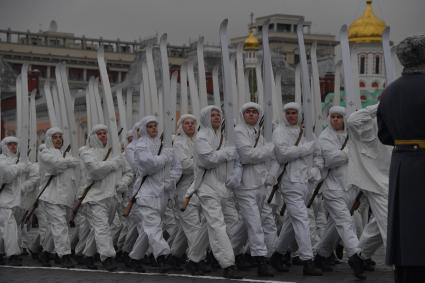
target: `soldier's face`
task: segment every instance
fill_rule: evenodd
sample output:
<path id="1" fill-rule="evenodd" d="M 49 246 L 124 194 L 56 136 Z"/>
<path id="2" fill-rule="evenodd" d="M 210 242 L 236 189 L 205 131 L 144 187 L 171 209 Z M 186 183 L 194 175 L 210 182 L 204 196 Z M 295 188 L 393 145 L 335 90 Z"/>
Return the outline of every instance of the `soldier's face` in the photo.
<path id="1" fill-rule="evenodd" d="M 334 113 L 330 115 L 330 120 L 332 128 L 336 131 L 340 131 L 344 129 L 344 120 L 342 115 L 340 114 Z"/>
<path id="2" fill-rule="evenodd" d="M 98 138 L 101 142 L 104 145 L 102 146 L 106 146 L 108 137 L 107 136 L 107 131 L 105 130 L 100 130 L 96 132 L 96 134 Z"/>
<path id="3" fill-rule="evenodd" d="M 196 126 L 196 121 L 195 121 L 192 119 L 188 118 L 183 121 L 182 127 L 184 132 L 187 136 L 192 137 L 194 135 Z"/>
<path id="4" fill-rule="evenodd" d="M 52 141 L 53 145 L 56 149 L 60 149 L 63 145 L 63 138 L 62 134 L 58 133 L 56 133 L 52 135 Z"/>
<path id="5" fill-rule="evenodd" d="M 259 117 L 259 113 L 257 109 L 255 108 L 247 108 L 243 113 L 244 119 L 247 124 L 251 126 L 255 126 L 257 122 Z"/>
<path id="6" fill-rule="evenodd" d="M 220 128 L 221 124 L 221 116 L 220 112 L 216 110 L 212 110 L 211 113 L 211 124 L 213 129 L 216 130 Z"/>
<path id="7" fill-rule="evenodd" d="M 17 152 L 17 143 L 13 142 L 11 142 L 7 144 L 8 149 L 11 153 L 16 154 Z"/>
<path id="8" fill-rule="evenodd" d="M 157 137 L 158 133 L 157 126 L 157 122 L 151 122 L 147 124 L 146 127 L 147 132 L 150 137 L 153 138 Z"/>
<path id="9" fill-rule="evenodd" d="M 285 111 L 285 115 L 287 122 L 288 120 L 289 125 L 294 126 L 298 123 L 298 111 L 294 109 L 289 109 Z"/>

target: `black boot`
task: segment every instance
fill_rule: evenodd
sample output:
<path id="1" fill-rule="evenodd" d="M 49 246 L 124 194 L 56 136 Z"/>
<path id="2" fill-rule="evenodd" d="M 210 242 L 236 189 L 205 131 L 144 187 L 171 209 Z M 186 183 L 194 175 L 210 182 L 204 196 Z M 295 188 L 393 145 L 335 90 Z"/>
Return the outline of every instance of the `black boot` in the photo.
<path id="1" fill-rule="evenodd" d="M 181 267 L 181 263 L 183 261 L 179 258 L 173 255 L 169 255 L 167 259 L 167 263 L 171 266 L 174 271 L 181 271 L 184 269 Z"/>
<path id="2" fill-rule="evenodd" d="M 282 259 L 284 264 L 286 264 L 287 267 L 290 268 L 292 264 L 292 260 L 291 253 L 292 252 L 288 251 L 284 254 Z"/>
<path id="3" fill-rule="evenodd" d="M 0 265 L 5 265 L 4 256 L 4 254 L 0 254 Z"/>
<path id="4" fill-rule="evenodd" d="M 271 271 L 265 257 L 261 256 L 257 256 L 255 257 L 257 264 L 257 273 L 259 277 L 273 277 L 274 275 Z"/>
<path id="5" fill-rule="evenodd" d="M 108 271 L 113 271 L 117 269 L 117 266 L 114 259 L 115 258 L 109 257 L 107 258 L 103 261 L 101 262 L 105 270 L 106 269 Z"/>
<path id="6" fill-rule="evenodd" d="M 198 265 L 199 269 L 204 273 L 211 273 L 212 271 L 212 269 L 210 265 L 204 260 L 203 260 L 198 263 Z"/>
<path id="7" fill-rule="evenodd" d="M 228 267 L 223 270 L 223 277 L 230 279 L 242 279 L 243 277 L 239 272 L 237 269 L 235 265 L 233 265 Z"/>
<path id="8" fill-rule="evenodd" d="M 291 259 L 292 264 L 296 266 L 302 266 L 304 265 L 304 261 L 302 260 L 297 256 L 293 257 Z"/>
<path id="9" fill-rule="evenodd" d="M 313 260 L 306 260 L 304 261 L 303 262 L 304 265 L 303 270 L 303 275 L 316 276 L 322 276 L 323 274 L 321 270 L 315 266 Z"/>
<path id="10" fill-rule="evenodd" d="M 141 260 L 130 259 L 128 262 L 129 267 L 133 269 L 136 272 L 141 273 L 145 273 L 146 271 L 142 264 Z"/>
<path id="11" fill-rule="evenodd" d="M 238 254 L 240 255 L 236 255 L 235 260 L 236 265 L 239 270 L 248 270 L 251 266 L 247 260 L 245 254 Z"/>
<path id="12" fill-rule="evenodd" d="M 165 273 L 170 270 L 174 268 L 173 267 L 169 265 L 168 260 L 168 256 L 164 255 L 161 255 L 157 257 L 156 261 L 159 267 L 159 272 L 161 273 Z"/>
<path id="13" fill-rule="evenodd" d="M 332 266 L 329 264 L 328 259 L 318 254 L 317 253 L 314 259 L 314 264 L 324 272 L 332 272 L 333 270 Z"/>
<path id="14" fill-rule="evenodd" d="M 360 258 L 358 254 L 354 254 L 349 258 L 348 262 L 350 266 L 354 273 L 355 277 L 359 278 L 357 279 L 365 280 L 366 278 L 366 276 L 364 274 L 364 263 L 362 259 Z"/>
<path id="15" fill-rule="evenodd" d="M 13 255 L 8 258 L 8 265 L 13 266 L 22 266 L 22 258 L 18 255 Z"/>
<path id="16" fill-rule="evenodd" d="M 84 260 L 85 264 L 88 269 L 96 270 L 97 268 L 97 266 L 95 264 L 95 260 L 93 256 L 89 256 L 91 257 L 85 257 Z"/>
<path id="17" fill-rule="evenodd" d="M 192 275 L 204 275 L 204 274 L 200 268 L 199 263 L 194 262 L 190 260 L 185 264 L 185 267 L 186 271 Z"/>
<path id="18" fill-rule="evenodd" d="M 336 257 L 340 260 L 343 258 L 344 246 L 343 246 L 339 244 L 338 244 L 335 250 Z"/>
<path id="19" fill-rule="evenodd" d="M 278 272 L 289 272 L 289 268 L 287 264 L 285 263 L 284 262 L 284 256 L 281 254 L 277 252 L 275 252 L 272 255 L 271 259 L 270 257 L 270 263 L 274 269 L 275 268 Z"/>
<path id="20" fill-rule="evenodd" d="M 213 251 L 208 251 L 207 256 L 207 263 L 211 265 L 212 270 L 215 270 L 220 268 L 220 266 L 218 262 L 212 252 Z"/>
<path id="21" fill-rule="evenodd" d="M 39 257 L 38 258 L 43 267 L 51 267 L 50 260 L 50 254 L 48 252 L 44 251 L 42 251 L 39 255 Z"/>
<path id="22" fill-rule="evenodd" d="M 64 268 L 74 268 L 75 266 L 71 258 L 71 255 L 67 254 L 69 255 L 66 255 L 62 256 L 61 261 L 61 266 Z"/>

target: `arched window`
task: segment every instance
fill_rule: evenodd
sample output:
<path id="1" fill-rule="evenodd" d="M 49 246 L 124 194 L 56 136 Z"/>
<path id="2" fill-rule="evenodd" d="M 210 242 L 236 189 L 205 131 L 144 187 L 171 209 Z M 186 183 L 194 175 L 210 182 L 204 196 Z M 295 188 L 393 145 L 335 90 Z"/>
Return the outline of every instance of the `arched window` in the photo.
<path id="1" fill-rule="evenodd" d="M 374 73 L 376 74 L 380 74 L 381 72 L 381 58 L 380 58 L 381 56 L 380 55 L 376 55 L 375 58 L 375 62 L 374 67 L 375 65 L 374 71 L 375 71 Z"/>
<path id="2" fill-rule="evenodd" d="M 367 66 L 366 55 L 360 55 L 359 62 L 359 73 L 362 74 L 366 74 Z"/>
<path id="3" fill-rule="evenodd" d="M 365 82 L 364 81 L 360 81 L 359 83 L 359 87 L 361 88 L 365 88 L 366 86 Z"/>
<path id="4" fill-rule="evenodd" d="M 379 83 L 375 81 L 376 82 L 373 82 L 371 86 L 373 87 L 371 88 L 377 88 L 375 89 L 379 88 Z"/>

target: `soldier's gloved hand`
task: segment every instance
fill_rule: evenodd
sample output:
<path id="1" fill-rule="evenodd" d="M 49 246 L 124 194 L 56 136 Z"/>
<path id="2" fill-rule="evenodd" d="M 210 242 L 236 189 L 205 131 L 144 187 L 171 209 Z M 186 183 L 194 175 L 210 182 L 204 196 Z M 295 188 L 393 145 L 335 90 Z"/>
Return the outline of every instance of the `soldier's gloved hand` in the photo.
<path id="1" fill-rule="evenodd" d="M 310 181 L 319 182 L 321 180 L 321 176 L 320 171 L 317 167 L 312 167 L 311 169 L 310 167 L 309 174 L 309 179 Z"/>
<path id="2" fill-rule="evenodd" d="M 128 188 L 127 185 L 120 181 L 120 183 L 119 181 L 116 185 L 116 191 L 119 193 L 124 193 L 127 189 Z"/>
<path id="3" fill-rule="evenodd" d="M 264 146 L 265 151 L 267 152 L 270 157 L 273 157 L 274 155 L 274 151 L 275 147 L 274 143 L 266 143 Z"/>
<path id="4" fill-rule="evenodd" d="M 114 169 L 117 170 L 125 168 L 125 161 L 122 155 L 117 155 L 119 156 L 113 157 L 111 161 L 114 163 Z"/>
<path id="5" fill-rule="evenodd" d="M 226 146 L 223 150 L 225 151 L 226 157 L 225 157 L 227 161 L 229 161 L 233 160 L 237 158 L 237 152 L 235 147 L 233 146 Z"/>
<path id="6" fill-rule="evenodd" d="M 174 157 L 174 152 L 172 148 L 164 148 L 161 154 L 165 156 L 166 160 L 167 163 L 171 163 Z"/>
<path id="7" fill-rule="evenodd" d="M 16 165 L 18 173 L 19 174 L 24 174 L 29 172 L 30 168 L 30 163 L 26 162 L 24 163 L 19 163 Z"/>
<path id="8" fill-rule="evenodd" d="M 76 158 L 72 157 L 68 157 L 67 159 L 66 157 L 66 163 L 67 167 L 72 167 L 70 168 L 78 166 L 80 164 L 80 160 Z"/>
<path id="9" fill-rule="evenodd" d="M 303 156 L 307 156 L 312 154 L 314 152 L 315 148 L 315 141 L 313 140 L 314 141 L 310 141 L 305 143 L 301 145 L 301 147 L 303 150 Z"/>
<path id="10" fill-rule="evenodd" d="M 277 180 L 275 176 L 271 174 L 267 173 L 266 175 L 265 182 L 265 186 L 268 187 L 273 187 L 277 182 Z"/>

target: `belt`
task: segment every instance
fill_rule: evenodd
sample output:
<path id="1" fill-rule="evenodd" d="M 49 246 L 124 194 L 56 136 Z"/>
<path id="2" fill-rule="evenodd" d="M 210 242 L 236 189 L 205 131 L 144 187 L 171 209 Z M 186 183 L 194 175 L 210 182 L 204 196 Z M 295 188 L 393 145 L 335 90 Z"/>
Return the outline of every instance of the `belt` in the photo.
<path id="1" fill-rule="evenodd" d="M 405 149 L 409 150 L 421 150 L 425 149 L 425 140 L 395 140 L 395 148 L 401 150 Z"/>
<path id="2" fill-rule="evenodd" d="M 418 148 L 425 149 L 425 140 L 395 140 L 395 145 L 398 146 L 410 146 L 415 149 Z"/>

